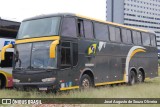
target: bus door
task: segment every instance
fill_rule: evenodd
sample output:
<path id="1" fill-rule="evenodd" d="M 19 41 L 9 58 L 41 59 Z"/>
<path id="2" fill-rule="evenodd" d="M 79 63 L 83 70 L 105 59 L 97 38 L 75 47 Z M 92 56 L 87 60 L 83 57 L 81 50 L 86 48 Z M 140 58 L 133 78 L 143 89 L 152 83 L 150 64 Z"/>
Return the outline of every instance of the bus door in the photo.
<path id="1" fill-rule="evenodd" d="M 61 32 L 61 38 L 59 50 L 59 58 L 57 59 L 60 59 L 59 63 L 60 69 L 61 69 L 59 73 L 58 72 L 59 81 L 63 83 L 60 84 L 62 84 L 61 88 L 66 87 L 70 87 L 75 85 L 78 84 L 78 74 L 77 76 L 78 71 L 76 65 L 77 67 L 78 59 L 78 49 L 77 34 L 76 23 L 76 19 L 72 17 L 65 17 L 64 19 L 63 17 Z"/>
<path id="2" fill-rule="evenodd" d="M 77 76 L 78 71 L 76 65 L 77 67 L 78 57 L 78 44 L 75 42 L 67 41 L 63 41 L 61 42 L 60 51 L 60 57 L 59 55 L 60 59 L 59 57 L 60 61 L 60 70 L 61 68 L 59 75 L 58 74 L 60 81 L 62 81 L 60 80 L 64 81 L 65 85 L 65 87 L 67 87 L 77 84 L 78 81 L 76 81 L 78 78 L 78 74 Z"/>

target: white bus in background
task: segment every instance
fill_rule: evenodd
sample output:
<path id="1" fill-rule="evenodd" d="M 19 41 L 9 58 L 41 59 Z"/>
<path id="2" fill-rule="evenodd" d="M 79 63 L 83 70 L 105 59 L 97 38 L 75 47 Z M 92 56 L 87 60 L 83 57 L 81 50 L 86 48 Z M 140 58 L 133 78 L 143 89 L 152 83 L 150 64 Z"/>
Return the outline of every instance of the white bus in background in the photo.
<path id="1" fill-rule="evenodd" d="M 9 20 L 0 19 L 0 89 L 7 87 L 11 87 L 13 86 L 12 77 L 12 62 L 14 49 L 12 48 L 7 49 L 5 55 L 5 60 L 2 61 L 1 58 L 2 58 L 1 51 L 3 51 L 2 48 L 8 44 L 14 44 L 18 29 L 19 29 L 20 23 L 18 22 L 9 21 Z"/>

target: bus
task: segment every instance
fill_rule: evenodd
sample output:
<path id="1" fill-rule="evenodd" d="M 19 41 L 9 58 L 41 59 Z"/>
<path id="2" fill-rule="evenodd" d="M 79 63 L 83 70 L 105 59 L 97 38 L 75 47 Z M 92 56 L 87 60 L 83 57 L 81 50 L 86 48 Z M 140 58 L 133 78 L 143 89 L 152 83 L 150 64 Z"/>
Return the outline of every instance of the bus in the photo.
<path id="1" fill-rule="evenodd" d="M 0 19 L 0 53 L 2 50 L 3 52 L 5 48 L 2 48 L 9 44 L 13 44 L 15 43 L 15 39 L 19 28 L 20 24 L 19 22 L 10 21 L 8 20 Z M 7 49 L 5 54 L 5 58 L 4 60 L 0 60 L 0 89 L 7 87 L 11 87 L 13 86 L 12 77 L 12 65 L 13 53 L 14 49 L 12 47 L 11 49 Z"/>
<path id="2" fill-rule="evenodd" d="M 23 20 L 20 27 L 16 40 L 15 45 L 9 44 L 7 48 L 14 47 L 14 52 L 13 83 L 15 88 L 20 89 L 34 88 L 45 91 L 52 90 L 58 90 L 83 89 L 87 89 L 91 87 L 100 86 L 110 84 L 126 83 L 132 85 L 136 83 L 140 83 L 147 79 L 153 78 L 158 76 L 158 59 L 155 34 L 149 31 L 110 22 L 98 20 L 93 18 L 86 17 L 81 15 L 68 13 L 61 13 L 57 14 L 53 14 L 34 17 Z M 1 54 L 4 56 L 5 51 Z"/>

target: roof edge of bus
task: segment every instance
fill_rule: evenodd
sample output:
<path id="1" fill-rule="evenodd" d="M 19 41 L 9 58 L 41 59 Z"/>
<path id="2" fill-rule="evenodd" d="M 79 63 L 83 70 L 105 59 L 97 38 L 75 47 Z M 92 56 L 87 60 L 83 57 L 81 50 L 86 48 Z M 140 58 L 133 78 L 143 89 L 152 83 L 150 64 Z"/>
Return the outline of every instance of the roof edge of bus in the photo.
<path id="1" fill-rule="evenodd" d="M 38 15 L 28 18 L 25 19 L 21 22 L 25 21 L 34 20 L 42 18 L 47 18 L 55 16 L 76 16 L 76 14 L 72 13 L 55 13 L 51 14 L 42 14 Z"/>
<path id="2" fill-rule="evenodd" d="M 104 23 L 117 26 L 126 28 L 135 30 L 145 32 L 152 33 L 154 33 L 148 30 L 142 29 L 141 29 L 134 27 L 129 26 L 121 24 L 111 22 L 98 19 L 89 17 L 82 15 L 74 13 L 54 13 L 52 14 L 43 14 L 39 15 L 29 18 L 22 20 L 25 21 L 34 20 L 42 18 L 47 18 L 55 16 L 74 16 L 87 19 L 95 21 Z"/>
<path id="3" fill-rule="evenodd" d="M 78 14 L 75 15 L 78 17 L 83 18 L 96 21 L 109 24 L 112 25 L 114 25 L 126 28 L 135 30 L 140 31 L 154 33 L 150 31 L 149 30 L 141 29 L 134 27 L 128 26 L 121 24 L 116 23 L 108 21 L 106 21 L 98 19 L 85 16 Z"/>

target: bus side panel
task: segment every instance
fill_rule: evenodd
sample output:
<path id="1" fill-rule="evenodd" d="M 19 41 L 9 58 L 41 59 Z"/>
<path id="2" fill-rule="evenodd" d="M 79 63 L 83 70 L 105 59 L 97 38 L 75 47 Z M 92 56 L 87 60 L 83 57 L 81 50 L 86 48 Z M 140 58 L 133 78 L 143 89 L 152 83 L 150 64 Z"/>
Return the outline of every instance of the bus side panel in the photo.
<path id="1" fill-rule="evenodd" d="M 95 65 L 94 70 L 96 78 L 95 82 L 97 83 L 102 82 L 106 82 L 119 81 L 123 80 L 124 70 L 122 62 L 122 53 L 121 48 L 122 44 L 108 43 L 106 41 L 105 46 L 103 46 L 100 50 L 99 47 L 98 47 L 95 57 L 96 57 L 96 67 Z M 98 46 L 100 46 L 99 45 L 101 41 L 98 44 Z"/>
<path id="2" fill-rule="evenodd" d="M 140 52 L 136 53 L 131 59 L 130 62 L 129 66 L 130 64 L 129 68 L 135 68 L 138 73 L 138 71 L 141 67 L 143 69 L 145 73 L 145 77 L 148 78 L 148 77 L 152 78 L 158 76 L 158 58 L 156 53 L 156 49 L 154 48 L 148 47 L 144 47 L 146 48 L 145 51 L 146 52 Z"/>

